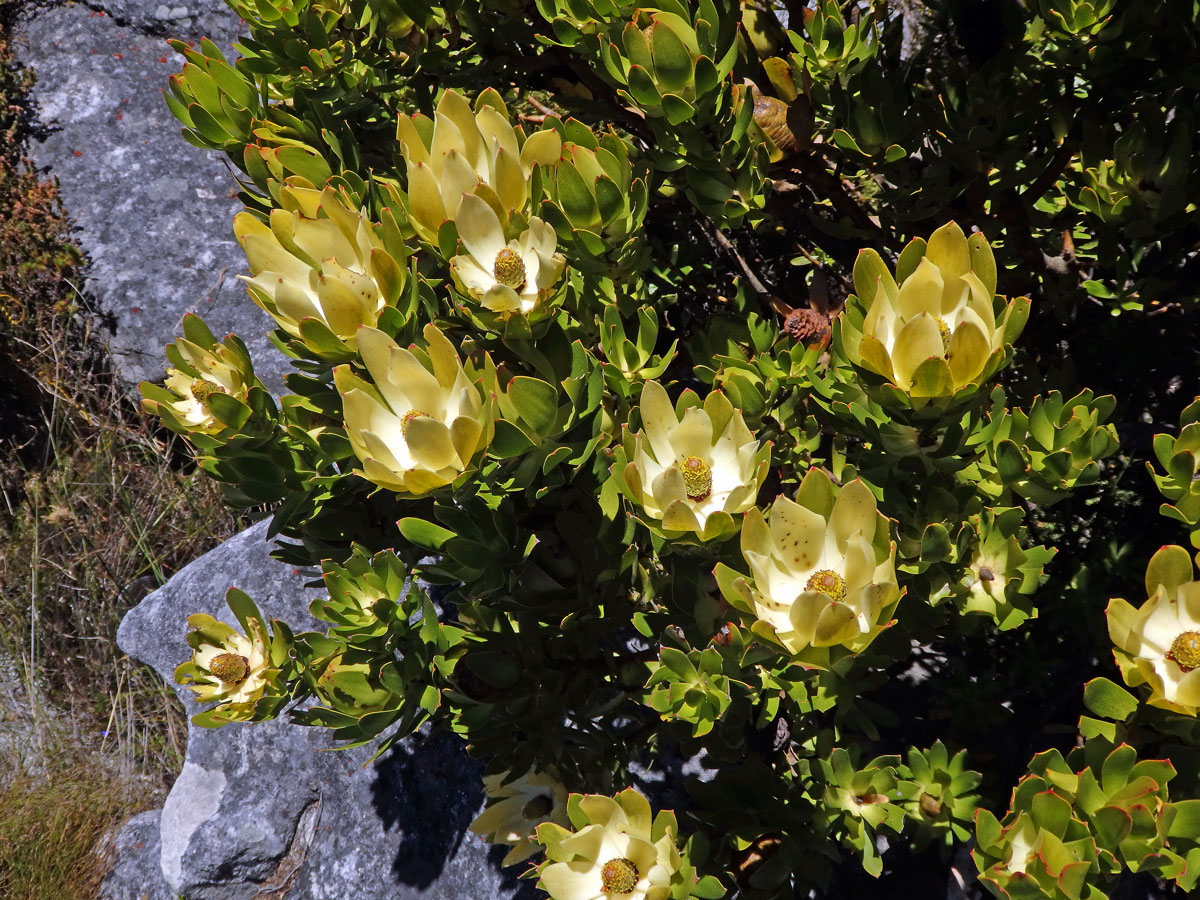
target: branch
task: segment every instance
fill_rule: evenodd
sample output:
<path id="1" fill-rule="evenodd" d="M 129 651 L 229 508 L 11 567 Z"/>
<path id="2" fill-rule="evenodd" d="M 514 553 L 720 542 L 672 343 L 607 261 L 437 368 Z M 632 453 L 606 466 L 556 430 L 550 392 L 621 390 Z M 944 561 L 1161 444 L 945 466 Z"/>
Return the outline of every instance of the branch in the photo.
<path id="1" fill-rule="evenodd" d="M 1020 194 L 1020 200 L 1032 203 L 1038 199 L 1054 184 L 1073 158 L 1077 150 L 1065 140 L 1058 148 L 1041 175 Z"/>
<path id="2" fill-rule="evenodd" d="M 878 246 L 898 252 L 901 248 L 887 232 L 849 195 L 842 181 L 826 169 L 813 154 L 805 153 L 795 158 L 796 165 L 790 170 L 795 174 L 801 176 L 817 196 L 828 198 L 835 209 L 859 227 L 871 234 Z"/>
<path id="3" fill-rule="evenodd" d="M 721 247 L 733 255 L 750 285 L 758 294 L 772 296 L 770 292 L 749 266 L 736 247 L 720 229 L 714 226 L 713 231 L 714 238 Z"/>

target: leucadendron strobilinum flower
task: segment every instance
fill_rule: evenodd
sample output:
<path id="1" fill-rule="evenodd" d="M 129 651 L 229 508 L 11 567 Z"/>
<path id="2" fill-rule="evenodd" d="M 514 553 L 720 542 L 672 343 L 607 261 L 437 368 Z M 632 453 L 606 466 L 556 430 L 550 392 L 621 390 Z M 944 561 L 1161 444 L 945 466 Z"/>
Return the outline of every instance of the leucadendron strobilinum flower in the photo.
<path id="1" fill-rule="evenodd" d="M 927 241 L 915 238 L 899 257 L 894 275 L 874 249 L 861 250 L 854 268 L 855 297 L 850 300 L 845 314 L 839 318 L 840 346 L 844 355 L 857 367 L 882 378 L 918 402 L 951 397 L 969 386 L 977 386 L 993 376 L 1007 359 L 1007 347 L 1017 338 L 1028 316 L 1029 300 L 1021 297 L 998 305 L 995 295 L 997 272 L 990 245 L 980 232 L 967 237 L 953 221 L 936 230 Z"/>
<path id="2" fill-rule="evenodd" d="M 531 217 L 526 228 L 513 240 L 506 240 L 502 224 L 491 206 L 474 195 L 464 194 L 458 209 L 457 228 L 466 252 L 450 260 L 451 275 L 460 291 L 485 310 L 503 319 L 513 315 L 532 316 L 544 309 L 563 273 L 566 259 L 556 251 L 556 237 L 554 229 L 537 217 Z"/>
<path id="3" fill-rule="evenodd" d="M 227 602 L 241 627 L 241 631 L 206 614 L 195 614 L 188 617 L 189 633 L 186 640 L 193 651 L 192 656 L 177 668 L 174 674 L 175 682 L 189 686 L 199 703 L 216 703 L 192 719 L 197 724 L 212 727 L 235 721 L 263 720 L 272 717 L 285 698 L 285 681 L 281 672 L 288 659 L 288 649 L 284 635 L 271 629 L 250 597 L 235 587 L 227 593 Z"/>
<path id="4" fill-rule="evenodd" d="M 251 412 L 247 402 L 251 388 L 261 384 L 254 375 L 252 363 L 244 345 L 232 335 L 219 343 L 199 316 L 188 313 L 182 321 L 184 335 L 166 347 L 166 354 L 171 365 L 167 368 L 164 388 L 144 381 L 140 386 L 143 396 L 142 407 L 145 411 L 158 416 L 169 429 L 184 435 L 214 435 L 240 424 Z"/>
<path id="5" fill-rule="evenodd" d="M 487 88 L 476 99 L 474 110 L 460 92 L 450 89 L 444 91 L 432 119 L 422 114 L 397 119 L 397 139 L 407 167 L 407 194 L 399 196 L 406 207 L 409 223 L 423 240 L 437 247 L 439 230 L 445 221 L 457 221 L 463 197 L 471 196 L 482 200 L 494 211 L 504 230 L 522 231 L 530 200 L 529 179 L 535 164 L 552 165 L 560 158 L 562 143 L 559 134 L 551 129 L 540 130 L 526 139 L 522 130 L 512 126 L 507 108 L 496 90 Z"/>
<path id="6" fill-rule="evenodd" d="M 681 859 L 676 843 L 678 828 L 673 814 L 664 811 L 655 817 L 646 798 L 631 787 L 614 796 L 571 794 L 567 809 L 574 832 L 554 823 L 541 824 L 537 830 L 538 839 L 546 848 L 547 862 L 541 866 L 539 886 L 555 900 L 667 900 L 680 877 Z"/>
<path id="7" fill-rule="evenodd" d="M 1152 557 L 1146 572 L 1147 601 L 1137 609 L 1120 597 L 1112 599 L 1107 607 L 1108 627 L 1117 664 L 1126 683 L 1133 687 L 1145 684 L 1150 688 L 1149 704 L 1192 716 L 1200 709 L 1200 581 L 1195 580 L 1191 556 L 1184 547 L 1166 545 Z"/>
<path id="8" fill-rule="evenodd" d="M 359 331 L 357 341 L 362 361 L 372 381 L 366 381 L 345 364 L 334 369 L 334 381 L 342 397 L 345 426 L 351 446 L 363 465 L 358 474 L 374 483 L 404 495 L 418 496 L 452 483 L 468 469 L 491 441 L 494 431 L 493 404 L 477 381 L 468 376 L 454 347 L 437 327 L 431 324 L 424 327 L 425 347 L 401 348 L 382 331 L 364 326 Z"/>
<path id="9" fill-rule="evenodd" d="M 693 391 L 684 391 L 677 405 L 672 405 L 665 389 L 655 381 L 645 381 L 640 398 L 641 430 L 624 436 L 624 464 L 618 463 L 625 494 L 639 506 L 645 521 L 659 528 L 666 537 L 692 536 L 702 542 L 736 533 L 738 516 L 753 506 L 769 462 L 771 444 L 758 441 L 745 424 L 741 414 L 720 391 L 711 391 L 702 403 Z"/>
<path id="10" fill-rule="evenodd" d="M 749 579 L 722 565 L 715 573 L 729 603 L 753 617 L 752 630 L 812 665 L 828 665 L 836 648 L 855 653 L 863 651 L 889 623 L 900 596 L 895 570 L 896 544 L 890 540 L 890 521 L 878 511 L 875 497 L 865 483 L 856 479 L 836 490 L 827 474 L 819 469 L 809 469 L 793 501 L 782 494 L 771 504 L 768 520 L 756 506 L 745 514 L 741 534 L 741 552 L 752 573 Z"/>
<path id="11" fill-rule="evenodd" d="M 490 843 L 505 844 L 511 848 L 500 864 L 507 866 L 522 862 L 541 849 L 536 837 L 536 828 L 543 823 L 552 822 L 564 827 L 568 822 L 566 814 L 567 790 L 556 778 L 547 773 L 529 772 L 506 783 L 509 771 L 493 775 L 485 775 L 483 779 L 484 790 L 490 804 L 470 824 L 470 830 L 486 838 Z"/>
<path id="12" fill-rule="evenodd" d="M 267 225 L 246 211 L 234 218 L 234 231 L 247 256 L 251 277 L 241 276 L 253 301 L 273 317 L 280 328 L 319 357 L 342 362 L 354 356 L 359 325 L 376 326 L 387 305 L 396 303 L 407 282 L 407 249 L 396 240 L 388 246 L 365 214 L 356 209 L 347 196 L 328 188 L 320 192 L 291 184 L 280 191 L 284 208 L 273 209 Z"/>

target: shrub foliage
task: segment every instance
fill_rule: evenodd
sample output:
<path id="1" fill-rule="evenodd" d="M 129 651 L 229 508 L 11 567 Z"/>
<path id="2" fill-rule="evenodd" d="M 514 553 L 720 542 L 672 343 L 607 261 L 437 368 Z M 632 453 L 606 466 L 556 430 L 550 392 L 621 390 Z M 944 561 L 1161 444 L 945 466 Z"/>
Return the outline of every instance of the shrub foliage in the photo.
<path id="1" fill-rule="evenodd" d="M 232 61 L 210 42 L 174 45 L 186 60 L 165 96 L 191 143 L 228 154 L 247 206 L 233 224 L 249 262 L 248 293 L 275 321 L 274 344 L 293 361 L 284 397 L 269 396 L 238 337 L 217 338 L 194 316 L 170 348 L 166 386 L 143 385 L 145 407 L 183 435 L 235 503 L 272 503 L 286 559 L 323 564 L 328 595 L 312 606 L 327 632 L 296 634 L 231 593 L 235 625 L 193 616 L 192 658 L 177 674 L 209 702 L 205 724 L 287 715 L 353 743 L 396 740 L 426 724 L 454 730 L 487 765 L 490 806 L 475 824 L 557 900 L 617 896 L 778 898 L 861 891 L 870 874 L 931 893 L 943 889 L 954 850 L 972 839 L 980 883 L 998 897 L 1104 898 L 1126 873 L 1143 872 L 1191 891 L 1200 875 L 1200 674 L 1200 587 L 1186 542 L 1198 547 L 1195 317 L 1197 8 L 1193 0 L 895 3 L 560 0 L 232 2 L 250 29 Z M 646 786 L 660 770 L 673 790 Z"/>

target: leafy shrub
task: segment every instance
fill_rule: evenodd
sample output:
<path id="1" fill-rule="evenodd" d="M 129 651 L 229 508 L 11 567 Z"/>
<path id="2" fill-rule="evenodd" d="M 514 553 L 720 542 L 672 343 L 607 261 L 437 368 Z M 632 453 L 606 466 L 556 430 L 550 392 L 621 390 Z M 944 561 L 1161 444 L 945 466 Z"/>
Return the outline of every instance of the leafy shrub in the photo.
<path id="1" fill-rule="evenodd" d="M 1200 868 L 1194 677 L 1200 621 L 1189 552 L 1176 546 L 1149 561 L 1147 601 L 1103 603 L 1174 530 L 1143 503 L 1155 485 L 1125 476 L 1146 448 L 1145 422 L 1171 432 L 1192 392 L 1196 189 L 1200 179 L 1191 151 L 1198 69 L 1194 2 L 898 5 L 664 0 L 650 8 L 614 0 L 255 2 L 233 3 L 251 29 L 232 65 L 213 44 L 175 45 L 186 61 L 166 97 L 190 142 L 228 154 L 248 207 L 233 223 L 250 265 L 249 296 L 279 324 L 273 342 L 294 364 L 283 398 L 268 395 L 237 337 L 218 339 L 194 316 L 169 354 L 167 386 L 143 385 L 144 406 L 193 443 L 200 463 L 241 503 L 273 503 L 285 559 L 323 563 L 328 596 L 312 606 L 327 632 L 294 634 L 239 594 L 229 598 L 241 630 L 204 619 L 190 638 L 197 653 L 179 672 L 211 706 L 202 722 L 289 716 L 352 743 L 396 740 L 426 723 L 456 731 L 488 765 L 489 808 L 476 823 L 557 900 L 614 896 L 779 898 L 867 890 L 855 869 L 940 891 L 954 848 L 973 838 L 981 884 L 998 896 L 1105 897 L 1125 872 L 1148 872 L 1190 891 Z M 1167 515 L 1193 527 L 1194 406 L 1180 435 L 1154 441 Z M 654 811 L 634 786 L 650 766 L 673 771 L 686 759 L 707 767 L 670 811 Z M 1110 680 L 1112 647 L 1133 695 Z"/>

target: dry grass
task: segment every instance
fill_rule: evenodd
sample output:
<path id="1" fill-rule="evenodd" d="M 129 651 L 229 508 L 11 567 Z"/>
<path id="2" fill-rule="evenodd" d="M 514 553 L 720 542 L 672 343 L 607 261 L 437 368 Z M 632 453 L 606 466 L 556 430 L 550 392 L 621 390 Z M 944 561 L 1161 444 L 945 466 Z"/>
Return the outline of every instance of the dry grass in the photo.
<path id="1" fill-rule="evenodd" d="M 78 761 L 40 773 L 17 775 L 0 784 L 0 895 L 8 900 L 94 900 L 105 869 L 104 850 L 106 833 L 138 800 L 130 782 L 84 761 Z"/>

